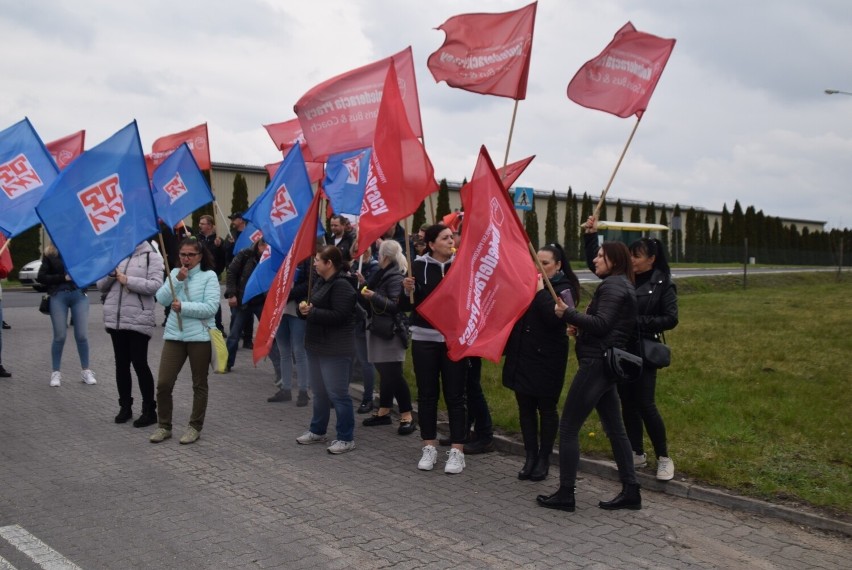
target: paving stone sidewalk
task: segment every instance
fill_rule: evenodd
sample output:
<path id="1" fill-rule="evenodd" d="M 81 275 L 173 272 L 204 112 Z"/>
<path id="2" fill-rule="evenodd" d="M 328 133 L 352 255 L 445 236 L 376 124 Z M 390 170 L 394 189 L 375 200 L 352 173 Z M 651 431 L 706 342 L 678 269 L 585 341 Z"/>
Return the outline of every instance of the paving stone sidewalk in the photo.
<path id="1" fill-rule="evenodd" d="M 363 428 L 357 416 L 356 451 L 338 456 L 329 455 L 322 445 L 298 446 L 294 438 L 307 428 L 311 409 L 265 402 L 274 391 L 271 364 L 251 367 L 249 351 L 241 350 L 231 375 L 211 375 L 209 408 L 200 441 L 185 447 L 176 442 L 188 419 L 192 395 L 187 365 L 175 388 L 175 438 L 154 446 L 146 441 L 153 429 L 113 424 L 117 404 L 111 344 L 101 325 L 101 306 L 92 304 L 89 328 L 92 364 L 99 384 L 89 387 L 79 381 L 79 363 L 71 329 L 64 349 L 62 387 L 50 389 L 50 320 L 32 308 L 4 308 L 5 319 L 14 327 L 3 332 L 3 362 L 15 376 L 0 380 L 0 568 L 159 568 L 657 568 L 852 568 L 852 546 L 848 537 L 809 529 L 790 523 L 646 490 L 642 511 L 610 512 L 597 509 L 597 501 L 617 493 L 617 483 L 588 473 L 578 485 L 578 510 L 572 514 L 538 508 L 533 498 L 556 488 L 555 474 L 543 483 L 520 482 L 515 478 L 522 459 L 506 452 L 468 457 L 465 472 L 452 476 L 443 474 L 443 455 L 432 473 L 415 469 L 421 451 L 418 435 L 397 436 L 395 426 Z M 150 363 L 156 375 L 162 343 L 160 327 L 150 345 Z M 36 562 L 33 552 L 60 557 L 58 562 Z M 29 550 L 16 536 L 31 537 Z"/>

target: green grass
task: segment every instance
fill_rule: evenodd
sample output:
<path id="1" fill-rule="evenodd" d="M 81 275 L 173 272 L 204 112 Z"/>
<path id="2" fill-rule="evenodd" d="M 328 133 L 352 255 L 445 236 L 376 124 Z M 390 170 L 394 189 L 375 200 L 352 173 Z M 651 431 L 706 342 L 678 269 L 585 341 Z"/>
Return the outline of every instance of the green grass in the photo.
<path id="1" fill-rule="evenodd" d="M 839 282 L 833 273 L 750 275 L 747 290 L 743 290 L 741 276 L 679 279 L 680 325 L 666 336 L 673 352 L 673 366 L 658 373 L 657 401 L 668 431 L 669 452 L 676 464 L 678 475 L 763 499 L 788 503 L 806 503 L 843 515 L 852 514 L 852 394 L 852 280 L 847 273 Z M 514 395 L 501 384 L 499 364 L 483 362 L 483 384 L 496 426 L 509 435 L 519 431 Z M 581 432 L 582 452 L 607 458 L 611 453 L 597 416 L 592 414 Z M 565 391 L 577 366 L 572 349 Z M 416 393 L 408 359 L 406 374 Z M 587 304 L 590 294 L 584 294 L 582 305 Z"/>

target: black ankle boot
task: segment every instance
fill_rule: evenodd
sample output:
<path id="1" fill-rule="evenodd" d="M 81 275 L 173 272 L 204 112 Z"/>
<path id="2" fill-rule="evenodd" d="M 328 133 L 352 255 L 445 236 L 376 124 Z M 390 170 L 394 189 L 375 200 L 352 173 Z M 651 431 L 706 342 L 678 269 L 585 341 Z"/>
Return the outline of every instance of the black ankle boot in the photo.
<path id="1" fill-rule="evenodd" d="M 526 459 L 524 464 L 522 468 L 518 473 L 518 480 L 526 480 L 530 479 L 530 475 L 535 465 L 537 459 L 537 455 L 535 451 L 526 451 Z"/>
<path id="2" fill-rule="evenodd" d="M 611 501 L 603 501 L 599 502 L 599 507 L 606 510 L 617 510 L 621 509 L 640 510 L 641 506 L 640 484 L 624 484 L 621 492 Z"/>
<path id="3" fill-rule="evenodd" d="M 560 486 L 554 494 L 548 496 L 544 495 L 538 495 L 536 501 L 542 507 L 570 512 L 575 512 L 575 504 L 574 487 Z"/>
<path id="4" fill-rule="evenodd" d="M 550 453 L 544 452 L 540 452 L 534 467 L 528 478 L 532 481 L 542 481 L 548 476 L 549 470 L 549 461 Z"/>
<path id="5" fill-rule="evenodd" d="M 114 419 L 115 423 L 120 424 L 125 423 L 132 418 L 132 407 L 129 405 L 122 405 L 119 412 Z"/>
<path id="6" fill-rule="evenodd" d="M 142 412 L 140 416 L 133 422 L 133 426 L 138 428 L 145 427 L 156 424 L 158 420 L 156 409 L 156 402 L 152 402 L 148 403 L 143 403 Z"/>

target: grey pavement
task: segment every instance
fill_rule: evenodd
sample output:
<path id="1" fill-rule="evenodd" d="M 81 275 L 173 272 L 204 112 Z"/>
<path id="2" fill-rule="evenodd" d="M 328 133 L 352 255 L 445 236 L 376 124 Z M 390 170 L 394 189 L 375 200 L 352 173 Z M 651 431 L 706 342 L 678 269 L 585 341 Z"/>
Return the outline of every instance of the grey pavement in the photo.
<path id="1" fill-rule="evenodd" d="M 208 414 L 200 441 L 187 447 L 176 442 L 189 416 L 191 388 L 187 369 L 182 373 L 175 391 L 175 438 L 154 446 L 146 440 L 155 427 L 139 429 L 112 423 L 117 407 L 112 348 L 101 324 L 101 306 L 92 304 L 89 328 L 92 365 L 99 383 L 90 387 L 79 382 L 79 363 L 71 329 L 63 352 L 63 386 L 50 389 L 50 321 L 33 307 L 6 307 L 3 314 L 13 328 L 3 332 L 3 362 L 15 376 L 0 380 L 0 568 L 199 568 L 839 568 L 852 568 L 852 550 L 849 537 L 679 496 L 644 490 L 642 511 L 607 512 L 597 508 L 597 500 L 612 498 L 619 488 L 613 480 L 586 472 L 578 485 L 578 509 L 574 514 L 537 508 L 534 496 L 556 489 L 556 476 L 538 484 L 516 480 L 521 458 L 502 452 L 467 457 L 467 469 L 460 475 L 444 475 L 442 459 L 432 472 L 418 472 L 419 435 L 396 436 L 395 426 L 363 428 L 357 415 L 356 451 L 338 456 L 329 455 L 322 445 L 298 446 L 294 438 L 307 428 L 311 409 L 265 402 L 274 391 L 270 363 L 251 367 L 249 351 L 241 350 L 231 375 L 211 375 Z M 156 375 L 162 341 L 160 327 L 150 345 L 150 363 Z"/>

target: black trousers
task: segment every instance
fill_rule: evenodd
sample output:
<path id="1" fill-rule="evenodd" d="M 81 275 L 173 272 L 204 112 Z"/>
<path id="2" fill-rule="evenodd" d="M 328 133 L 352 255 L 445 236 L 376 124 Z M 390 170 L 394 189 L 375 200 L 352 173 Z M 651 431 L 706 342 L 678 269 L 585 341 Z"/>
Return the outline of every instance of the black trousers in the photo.
<path id="1" fill-rule="evenodd" d="M 136 331 L 107 329 L 112 341 L 115 356 L 116 372 L 116 381 L 119 397 L 119 406 L 129 406 L 133 403 L 132 394 L 132 386 L 131 365 L 135 371 L 143 404 L 155 402 L 153 376 L 147 361 L 149 337 Z"/>
<path id="2" fill-rule="evenodd" d="M 438 401 L 442 388 L 449 419 L 451 443 L 461 444 L 466 437 L 467 425 L 465 414 L 465 389 L 467 366 L 466 358 L 458 362 L 448 359 L 446 342 L 439 342 L 412 340 L 412 358 L 418 390 L 418 405 L 419 421 L 422 439 L 427 441 L 437 439 L 437 423 Z"/>

